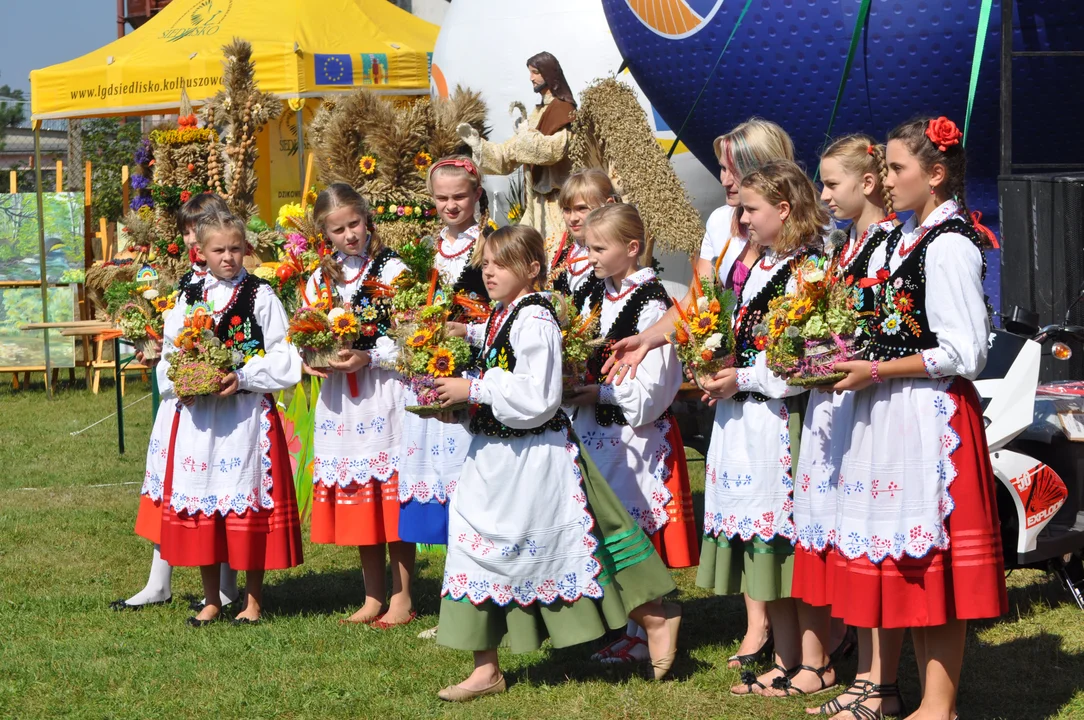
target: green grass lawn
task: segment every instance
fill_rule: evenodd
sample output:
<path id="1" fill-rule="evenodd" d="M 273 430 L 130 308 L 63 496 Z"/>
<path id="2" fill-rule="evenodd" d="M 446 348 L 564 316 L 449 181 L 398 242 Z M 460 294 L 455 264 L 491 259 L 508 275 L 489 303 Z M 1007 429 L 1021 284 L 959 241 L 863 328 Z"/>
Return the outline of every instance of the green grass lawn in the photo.
<path id="1" fill-rule="evenodd" d="M 468 674 L 471 657 L 414 637 L 436 622 L 443 556 L 432 552 L 420 555 L 415 597 L 421 616 L 413 625 L 385 632 L 337 623 L 361 603 L 362 589 L 356 550 L 306 544 L 304 566 L 267 575 L 267 622 L 251 629 L 220 625 L 198 630 L 185 627 L 188 600 L 200 593 L 198 570 L 181 568 L 174 573 L 172 605 L 131 613 L 113 613 L 107 604 L 144 586 L 151 547 L 132 533 L 151 417 L 149 399 L 127 410 L 125 417 L 128 454 L 117 456 L 115 420 L 109 420 L 74 438 L 71 434 L 114 410 L 113 387 L 105 384 L 101 395 L 63 387 L 50 402 L 39 385 L 19 394 L 0 387 L 0 664 L 0 717 L 147 718 L 167 717 L 282 718 L 722 718 L 726 720 L 802 718 L 802 701 L 731 698 L 726 691 L 739 677 L 724 661 L 735 649 L 745 622 L 740 598 L 716 598 L 693 586 L 695 570 L 677 572 L 684 611 L 682 647 L 673 682 L 649 683 L 629 671 L 603 669 L 588 662 L 591 646 L 502 658 L 513 685 L 508 694 L 463 706 L 443 705 L 434 692 Z M 970 631 L 960 700 L 961 718 L 1084 718 L 1084 617 L 1053 578 L 1037 572 L 1016 572 L 1010 578 L 1010 613 L 1000 621 L 977 624 Z M 906 648 L 901 685 L 911 705 L 919 699 L 911 648 Z M 150 392 L 144 383 L 130 382 L 126 403 Z M 702 463 L 691 464 L 695 484 L 702 486 Z M 853 674 L 853 659 L 843 666 L 844 678 Z"/>

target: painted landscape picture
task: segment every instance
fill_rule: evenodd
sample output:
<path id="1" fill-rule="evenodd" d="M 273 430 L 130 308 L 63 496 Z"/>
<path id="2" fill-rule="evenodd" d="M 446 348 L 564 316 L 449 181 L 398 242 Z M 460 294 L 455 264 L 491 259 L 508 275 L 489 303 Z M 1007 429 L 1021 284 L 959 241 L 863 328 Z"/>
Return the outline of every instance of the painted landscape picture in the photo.
<path id="1" fill-rule="evenodd" d="M 82 282 L 84 266 L 84 195 L 80 193 L 47 193 L 42 197 L 45 225 L 45 252 L 47 280 L 51 283 Z M 36 198 L 34 194 L 0 194 L 0 283 L 7 281 L 40 281 L 40 252 Z"/>

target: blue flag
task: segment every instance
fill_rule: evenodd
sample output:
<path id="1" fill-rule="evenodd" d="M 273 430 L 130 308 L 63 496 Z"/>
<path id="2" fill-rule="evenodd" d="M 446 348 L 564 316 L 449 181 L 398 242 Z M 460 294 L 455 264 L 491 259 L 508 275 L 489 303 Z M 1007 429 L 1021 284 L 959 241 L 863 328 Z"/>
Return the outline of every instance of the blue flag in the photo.
<path id="1" fill-rule="evenodd" d="M 319 85 L 353 85 L 353 68 L 350 54 L 314 54 L 315 83 Z"/>

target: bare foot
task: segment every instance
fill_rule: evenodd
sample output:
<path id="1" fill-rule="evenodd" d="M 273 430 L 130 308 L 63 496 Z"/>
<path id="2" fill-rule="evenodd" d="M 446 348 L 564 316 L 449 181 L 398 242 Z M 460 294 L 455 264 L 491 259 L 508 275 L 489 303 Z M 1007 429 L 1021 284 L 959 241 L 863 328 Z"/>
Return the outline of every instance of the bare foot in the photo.
<path id="1" fill-rule="evenodd" d="M 378 600 L 374 598 L 367 598 L 362 607 L 351 616 L 343 620 L 344 623 L 357 624 L 368 624 L 381 617 L 384 612 L 384 605 Z"/>
<path id="2" fill-rule="evenodd" d="M 393 597 L 390 602 L 386 611 L 380 619 L 382 621 L 390 625 L 405 623 L 411 619 L 412 610 L 412 603 L 409 597 L 403 598 Z"/>
<path id="3" fill-rule="evenodd" d="M 768 640 L 770 630 L 768 626 L 761 628 L 748 630 L 734 656 L 750 655 L 754 655 L 762 649 Z M 728 668 L 741 668 L 741 662 L 735 659 L 732 659 L 728 661 Z"/>
<path id="4" fill-rule="evenodd" d="M 248 606 L 235 616 L 239 620 L 247 620 L 253 622 L 255 622 L 259 620 L 261 616 L 260 610 L 254 606 Z"/>
<path id="5" fill-rule="evenodd" d="M 220 608 L 212 605 L 205 605 L 201 611 L 195 616 L 198 621 L 208 621 L 216 619 L 220 615 L 221 611 Z"/>

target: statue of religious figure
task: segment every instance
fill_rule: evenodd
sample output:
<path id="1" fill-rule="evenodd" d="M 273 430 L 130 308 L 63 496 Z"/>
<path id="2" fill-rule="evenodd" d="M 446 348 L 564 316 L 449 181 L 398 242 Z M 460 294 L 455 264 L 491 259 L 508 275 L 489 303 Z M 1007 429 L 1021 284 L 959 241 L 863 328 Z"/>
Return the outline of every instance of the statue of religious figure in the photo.
<path id="1" fill-rule="evenodd" d="M 568 151 L 576 104 L 558 60 L 550 52 L 541 52 L 528 59 L 527 66 L 533 88 L 541 97 L 540 103 L 533 109 L 525 122 L 518 122 L 513 136 L 499 144 L 482 139 L 473 127 L 462 123 L 457 129 L 459 135 L 472 149 L 474 158 L 486 174 L 507 175 L 520 166 L 524 166 L 524 213 L 521 221 L 537 229 L 546 240 L 547 252 L 551 258 L 565 229 L 563 217 L 558 202 L 559 190 L 572 171 Z"/>

